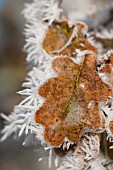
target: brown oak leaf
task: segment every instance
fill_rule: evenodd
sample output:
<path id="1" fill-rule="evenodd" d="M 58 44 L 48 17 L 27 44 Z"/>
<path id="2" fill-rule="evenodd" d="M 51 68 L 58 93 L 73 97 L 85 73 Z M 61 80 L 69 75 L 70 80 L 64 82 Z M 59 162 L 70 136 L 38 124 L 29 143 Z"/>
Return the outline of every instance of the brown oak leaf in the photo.
<path id="1" fill-rule="evenodd" d="M 78 142 L 81 138 L 84 132 L 88 131 L 89 132 L 96 132 L 104 123 L 105 125 L 103 113 L 99 111 L 98 104 L 99 101 L 106 101 L 108 98 L 108 96 L 112 96 L 112 91 L 107 84 L 103 83 L 103 82 L 99 77 L 95 70 L 96 64 L 96 60 L 94 55 L 88 54 L 83 57 L 81 65 L 76 64 L 71 58 L 64 57 L 60 57 L 53 60 L 52 65 L 53 69 L 59 73 L 59 77 L 49 79 L 46 83 L 39 88 L 39 94 L 45 98 L 46 98 L 46 101 L 36 113 L 35 116 L 35 120 L 36 122 L 45 126 L 44 139 L 49 142 L 54 146 L 59 146 L 63 141 L 66 136 L 69 140 L 73 142 Z"/>
<path id="2" fill-rule="evenodd" d="M 82 34 L 82 30 L 86 29 L 86 25 L 83 23 L 79 23 L 79 22 L 74 25 L 75 26 L 69 27 L 67 21 L 64 21 L 60 22 L 56 22 L 51 25 L 48 30 L 45 38 L 43 44 L 43 48 L 49 53 L 53 53 L 51 52 L 56 51 L 62 48 L 69 40 L 72 34 L 75 27 L 76 27 L 78 31 L 77 30 L 78 36 L 76 36 L 72 39 L 71 44 L 66 47 L 63 51 L 59 52 L 59 54 L 66 55 L 69 57 L 74 57 L 75 50 L 78 49 L 82 51 L 85 50 L 90 50 L 94 52 L 96 54 L 98 53 L 96 48 L 93 46 L 88 42 L 86 36 Z"/>
<path id="3" fill-rule="evenodd" d="M 109 126 L 111 132 L 113 135 L 113 121 L 110 121 Z"/>

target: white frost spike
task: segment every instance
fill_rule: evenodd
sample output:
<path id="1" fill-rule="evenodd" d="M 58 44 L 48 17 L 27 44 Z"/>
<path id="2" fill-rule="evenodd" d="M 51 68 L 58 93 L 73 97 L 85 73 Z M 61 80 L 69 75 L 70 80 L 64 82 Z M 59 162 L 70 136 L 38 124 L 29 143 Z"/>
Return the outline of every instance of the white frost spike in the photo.
<path id="1" fill-rule="evenodd" d="M 44 24 L 43 24 L 39 21 L 33 21 L 31 22 L 33 23 L 28 25 L 27 23 L 25 30 L 26 39 L 26 43 L 24 47 L 24 48 L 28 55 L 27 54 L 27 59 L 25 59 L 29 62 L 32 62 L 33 61 L 36 66 L 37 63 L 41 63 L 43 59 L 45 59 L 47 57 L 46 53 L 43 48 L 42 45 L 43 42 L 46 34 L 47 28 L 48 27 Z"/>
<path id="2" fill-rule="evenodd" d="M 93 159 L 89 162 L 88 163 L 84 170 L 107 170 L 105 169 L 109 170 L 113 169 L 111 167 L 110 169 L 108 168 L 112 166 L 108 166 L 111 164 L 112 165 L 111 161 L 108 161 L 102 154 L 101 152 L 97 157 L 98 158 Z"/>
<path id="3" fill-rule="evenodd" d="M 29 21 L 31 19 L 36 19 L 44 21 L 48 21 L 49 25 L 50 24 L 55 20 L 59 20 L 59 18 L 61 14 L 64 11 L 59 7 L 60 5 L 60 0 L 48 0 L 50 1 L 46 0 L 33 0 L 33 2 L 29 4 L 27 4 L 29 3 L 25 4 L 25 10 L 24 8 L 23 13 L 27 21 Z"/>
<path id="4" fill-rule="evenodd" d="M 106 125 L 105 129 L 106 129 L 108 135 L 107 138 L 110 142 L 113 142 L 113 134 L 110 129 L 109 126 L 110 122 L 113 121 L 113 97 L 109 97 L 109 99 L 106 103 L 102 102 L 98 105 L 101 105 L 99 106 L 101 109 L 102 110 L 105 112 L 106 116 Z"/>
<path id="5" fill-rule="evenodd" d="M 98 52 L 99 55 L 103 55 L 104 51 L 105 52 L 103 47 L 101 43 L 96 41 L 95 38 L 95 32 L 92 31 L 92 32 L 87 33 L 87 40 L 90 44 L 96 48 L 97 48 Z"/>
<path id="6" fill-rule="evenodd" d="M 28 146 L 32 145 L 36 146 L 38 143 L 36 139 L 36 137 L 34 133 L 28 133 L 25 138 L 24 142 L 23 143 L 24 146 Z"/>
<path id="7" fill-rule="evenodd" d="M 48 163 L 50 169 L 52 165 L 52 148 L 50 148 L 49 152 Z"/>
<path id="8" fill-rule="evenodd" d="M 23 118 L 22 117 L 22 115 L 15 114 L 17 113 L 21 113 L 22 110 L 17 107 L 19 106 L 15 106 L 14 111 L 11 115 L 7 116 L 3 114 L 1 114 L 1 116 L 4 120 L 5 119 L 6 124 L 4 128 L 1 132 L 3 136 L 2 135 L 1 141 L 3 141 L 7 138 L 14 133 L 16 133 L 18 129 L 17 125 L 20 123 L 24 122 L 22 121 L 25 121 L 20 119 L 19 121 L 19 117 Z"/>
<path id="9" fill-rule="evenodd" d="M 113 50 L 112 49 L 108 51 L 107 52 L 107 53 L 103 55 L 99 55 L 98 57 L 98 61 L 103 62 L 104 62 L 104 61 L 109 59 L 109 57 L 113 55 Z"/>
<path id="10" fill-rule="evenodd" d="M 44 98 L 38 94 L 38 90 L 40 87 L 42 85 L 49 79 L 53 77 L 57 77 L 58 75 L 58 73 L 53 70 L 52 65 L 52 61 L 53 59 L 46 61 L 41 65 L 37 68 L 33 68 L 33 70 L 28 73 L 28 77 L 26 78 L 27 82 L 23 83 L 23 85 L 26 89 L 23 90 L 19 92 L 20 94 L 26 96 L 26 97 L 19 105 L 15 107 L 14 112 L 9 116 L 8 117 L 2 114 L 1 115 L 6 121 L 7 125 L 5 127 L 2 131 L 3 136 L 1 140 L 3 141 L 4 140 L 13 133 L 16 133 L 18 130 L 18 135 L 20 136 L 24 133 L 25 135 L 32 134 L 32 133 L 35 135 L 36 139 L 41 141 L 42 145 L 43 144 L 45 143 L 44 138 L 44 126 L 40 124 L 39 126 L 34 120 L 35 113 L 42 105 L 45 101 L 45 98 Z M 25 142 L 22 144 L 27 144 L 28 146 L 28 142 L 26 139 Z M 28 139 L 31 139 L 32 141 L 32 137 Z M 32 143 L 32 142 L 33 141 L 29 142 Z"/>
<path id="11" fill-rule="evenodd" d="M 48 0 L 34 0 L 33 2 L 29 4 L 25 4 L 25 8 L 23 11 L 24 16 L 26 20 L 25 30 L 24 31 L 26 38 L 26 44 L 24 47 L 24 48 L 28 55 L 27 56 L 27 61 L 29 62 L 33 62 L 34 64 L 35 65 L 40 64 L 45 60 L 49 57 L 48 56 L 46 52 L 43 48 L 43 42 L 49 25 L 55 20 L 59 20 L 60 15 L 62 11 L 59 7 L 59 1 L 51 0 L 48 3 Z M 44 22 L 44 21 L 48 21 L 49 22 Z"/>
<path id="12" fill-rule="evenodd" d="M 56 168 L 57 166 L 58 168 L 58 164 L 59 158 L 57 155 L 54 162 Z"/>
<path id="13" fill-rule="evenodd" d="M 90 170 L 106 170 L 106 169 L 101 163 L 94 161 L 90 164 L 91 168 Z"/>
<path id="14" fill-rule="evenodd" d="M 109 57 L 112 55 L 113 55 L 113 50 L 112 49 L 110 50 L 105 54 Z"/>
<path id="15" fill-rule="evenodd" d="M 99 153 L 100 141 L 98 136 L 96 135 L 85 135 L 82 139 L 77 145 L 75 148 L 75 150 L 73 154 L 72 153 L 66 156 L 61 165 L 57 170 L 65 170 L 63 169 L 67 170 L 69 169 L 72 170 L 81 170 L 87 165 L 88 161 L 90 161 L 92 159 L 97 157 Z"/>
<path id="16" fill-rule="evenodd" d="M 112 59 L 113 55 L 113 50 L 109 50 L 105 55 L 99 56 L 98 57 L 97 63 L 101 66 L 97 67 L 98 71 L 99 78 L 100 77 L 103 81 L 104 83 L 108 84 L 111 88 L 113 91 L 113 65 L 112 61 L 108 63 L 107 61 L 113 60 L 109 58 L 111 57 Z M 103 69 L 108 67 L 108 71 L 110 68 L 110 72 L 107 72 L 106 69 L 105 70 L 105 71 L 101 70 Z"/>
<path id="17" fill-rule="evenodd" d="M 82 33 L 83 36 L 87 35 L 88 31 L 88 27 L 84 22 L 80 21 L 79 22 L 75 22 L 75 25 L 79 25 L 77 26 L 81 25 L 83 26 L 78 30 Z"/>
<path id="18" fill-rule="evenodd" d="M 17 93 L 19 93 L 19 94 L 27 96 L 19 105 L 20 106 L 24 108 L 31 107 L 34 111 L 38 110 L 45 101 L 45 99 L 41 96 L 38 94 L 38 90 L 40 87 L 42 85 L 51 78 L 54 77 L 58 76 L 58 74 L 53 70 L 52 65 L 52 60 L 47 62 L 46 62 L 41 65 L 41 66 L 37 68 L 33 68 L 33 70 L 29 72 L 27 80 L 28 80 L 27 82 L 22 85 L 27 88 L 21 91 Z"/>
<path id="19" fill-rule="evenodd" d="M 15 106 L 14 112 L 10 115 L 7 118 L 7 120 L 2 113 L 1 117 L 2 116 L 6 120 L 6 124 L 4 128 L 1 133 L 2 133 L 3 137 L 2 135 L 1 141 L 3 141 L 11 135 L 17 133 L 19 137 L 20 136 L 23 134 L 26 134 L 27 135 L 25 140 L 23 144 L 25 145 L 32 144 L 33 142 L 32 138 L 33 136 L 31 135 L 34 135 L 36 139 L 40 140 L 43 144 L 44 142 L 43 135 L 44 131 L 44 127 L 41 125 L 36 124 L 34 120 L 34 116 L 35 112 L 30 110 L 30 112 L 27 107 L 27 109 L 19 107 L 20 106 Z M 29 134 L 29 138 L 28 137 Z M 27 140 L 29 139 L 29 141 Z"/>
<path id="20" fill-rule="evenodd" d="M 96 37 L 102 39 L 112 40 L 113 38 L 113 28 L 112 28 L 109 30 L 102 28 L 100 31 L 95 34 Z"/>
<path id="21" fill-rule="evenodd" d="M 76 61 L 74 62 L 80 65 L 82 63 L 83 59 L 84 56 L 88 54 L 94 54 L 92 51 L 88 50 L 84 50 L 82 51 L 78 49 L 76 49 L 76 51 L 72 54 L 75 56 L 74 60 Z"/>
<path id="22" fill-rule="evenodd" d="M 51 25 L 54 20 L 60 21 L 58 20 L 60 20 L 60 16 L 63 11 L 63 10 L 59 8 L 59 0 L 54 1 L 56 0 L 54 0 L 48 3 L 48 2 L 49 1 L 45 0 L 45 5 L 44 3 L 45 8 L 43 10 L 42 8 L 43 16 L 43 21 L 48 21 L 48 25 Z"/>
<path id="23" fill-rule="evenodd" d="M 68 150 L 69 149 L 72 144 L 73 146 L 73 142 L 69 141 L 69 140 L 66 136 L 63 143 L 63 147 L 62 145 L 64 151 L 66 148 Z"/>

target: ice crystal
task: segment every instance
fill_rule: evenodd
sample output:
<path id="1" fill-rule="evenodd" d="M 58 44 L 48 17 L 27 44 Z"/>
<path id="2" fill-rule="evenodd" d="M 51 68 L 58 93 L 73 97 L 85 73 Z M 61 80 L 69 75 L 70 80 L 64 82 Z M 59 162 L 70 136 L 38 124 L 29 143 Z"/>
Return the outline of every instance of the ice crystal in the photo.
<path id="1" fill-rule="evenodd" d="M 109 29 L 111 30 L 106 29 L 102 28 L 104 29 L 101 28 L 100 32 L 97 32 L 96 35 L 97 38 L 110 40 L 113 39 L 113 28 Z"/>
<path id="2" fill-rule="evenodd" d="M 61 166 L 56 170 L 60 170 L 66 169 L 74 170 L 78 170 L 83 169 L 86 164 L 87 166 L 88 161 L 93 158 L 94 158 L 98 155 L 99 151 L 99 145 L 100 147 L 99 141 L 100 143 L 98 136 L 90 135 L 85 135 L 80 143 L 79 141 L 76 147 L 75 145 L 74 152 L 75 153 L 70 153 L 66 156 L 62 162 Z"/>
<path id="3" fill-rule="evenodd" d="M 88 28 L 85 23 L 71 20 L 70 15 L 64 16 L 63 11 L 60 5 L 62 1 L 58 0 L 50 0 L 48 4 L 48 0 L 33 0 L 31 4 L 26 4 L 23 13 L 26 19 L 26 23 L 24 32 L 26 36 L 26 43 L 24 48 L 27 53 L 27 61 L 31 63 L 32 62 L 34 67 L 28 74 L 26 81 L 21 87 L 25 88 L 17 93 L 25 96 L 24 100 L 19 105 L 15 106 L 14 110 L 11 115 L 7 116 L 3 114 L 0 115 L 5 119 L 6 124 L 2 132 L 2 136 L 1 141 L 4 141 L 8 137 L 13 134 L 20 136 L 24 134 L 25 138 L 22 145 L 36 145 L 40 142 L 44 149 L 44 155 L 47 150 L 48 152 L 48 157 L 49 167 L 51 167 L 53 155 L 54 155 L 54 162 L 57 170 L 98 170 L 96 169 L 103 170 L 112 166 L 112 162 L 107 160 L 104 156 L 100 154 L 100 134 L 106 130 L 109 140 L 113 142 L 113 77 L 113 51 L 109 50 L 106 54 L 103 55 L 103 50 L 101 45 L 95 41 L 95 37 L 102 38 L 110 38 L 111 31 L 109 35 L 107 31 L 105 31 L 101 34 L 95 34 L 93 31 L 93 36 L 88 32 Z M 96 14 L 97 8 L 94 5 L 92 9 L 90 15 Z M 85 16 L 89 15 L 89 11 L 92 7 L 86 9 Z M 39 157 L 39 161 L 41 161 L 43 157 Z M 63 156 L 60 156 L 59 151 L 63 154 Z M 110 6 L 105 6 L 106 10 Z M 99 10 L 103 10 L 99 6 Z"/>
<path id="4" fill-rule="evenodd" d="M 26 23 L 24 33 L 25 31 L 26 39 L 26 44 L 24 48 L 28 55 L 27 56 L 27 61 L 31 62 L 32 60 L 36 66 L 37 62 L 38 63 L 40 64 L 44 58 L 47 58 L 47 55 L 45 51 L 42 46 L 46 32 L 48 27 L 54 20 L 58 20 L 62 11 L 63 10 L 59 9 L 59 1 L 51 0 L 50 0 L 48 4 L 48 0 L 34 0 L 33 2 L 29 4 L 25 4 L 25 8 L 23 11 L 23 13 L 26 19 Z"/>

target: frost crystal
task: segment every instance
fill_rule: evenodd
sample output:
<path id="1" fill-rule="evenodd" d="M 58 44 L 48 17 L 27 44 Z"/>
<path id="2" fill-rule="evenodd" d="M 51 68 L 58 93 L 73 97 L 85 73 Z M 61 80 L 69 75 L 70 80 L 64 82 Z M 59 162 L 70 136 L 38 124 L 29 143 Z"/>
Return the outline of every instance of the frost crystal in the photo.
<path id="1" fill-rule="evenodd" d="M 108 170 L 112 167 L 113 163 L 105 158 L 103 154 L 100 153 L 100 134 L 106 130 L 108 136 L 106 138 L 113 142 L 113 50 L 109 50 L 106 54 L 103 55 L 104 50 L 100 42 L 96 42 L 96 38 L 112 39 L 112 29 L 109 33 L 105 30 L 100 33 L 88 33 L 88 26 L 82 22 L 71 20 L 73 16 L 72 13 L 64 17 L 63 11 L 60 7 L 62 0 L 33 0 L 31 4 L 26 4 L 23 13 L 26 19 L 26 23 L 24 32 L 26 37 L 26 43 L 24 48 L 27 53 L 27 58 L 25 59 L 35 67 L 27 75 L 26 81 L 22 86 L 24 89 L 18 93 L 25 96 L 23 101 L 19 105 L 15 106 L 14 110 L 11 115 L 7 116 L 3 114 L 0 115 L 5 121 L 6 125 L 2 131 L 2 136 L 1 141 L 3 141 L 12 134 L 19 136 L 24 135 L 25 139 L 22 145 L 38 145 L 40 142 L 44 149 L 44 154 L 48 153 L 48 164 L 50 168 L 53 161 L 57 170 Z M 85 13 L 85 16 L 92 15 L 97 12 L 96 6 L 88 6 Z M 43 156 L 40 156 L 39 161 L 42 161 Z M 106 10 L 110 6 L 105 6 Z M 100 12 L 103 8 L 99 7 Z M 91 12 L 87 9 L 92 9 Z M 77 13 L 79 15 L 78 10 Z"/>
<path id="2" fill-rule="evenodd" d="M 102 39 L 106 39 L 110 40 L 113 39 L 113 28 L 111 28 L 108 32 L 108 30 L 103 28 L 101 31 L 96 33 L 96 37 Z"/>
<path id="3" fill-rule="evenodd" d="M 26 40 L 26 44 L 24 48 L 28 55 L 27 56 L 27 60 L 28 62 L 32 62 L 33 61 L 35 65 L 38 63 L 40 64 L 46 57 L 47 59 L 47 55 L 45 51 L 42 46 L 42 44 L 44 40 L 48 26 L 55 20 L 59 20 L 60 14 L 62 11 L 63 10 L 59 9 L 59 1 L 51 0 L 50 0 L 48 4 L 48 0 L 35 0 L 30 4 L 25 4 L 25 8 L 23 11 L 23 13 L 26 19 L 26 23 L 24 33 L 25 31 Z"/>

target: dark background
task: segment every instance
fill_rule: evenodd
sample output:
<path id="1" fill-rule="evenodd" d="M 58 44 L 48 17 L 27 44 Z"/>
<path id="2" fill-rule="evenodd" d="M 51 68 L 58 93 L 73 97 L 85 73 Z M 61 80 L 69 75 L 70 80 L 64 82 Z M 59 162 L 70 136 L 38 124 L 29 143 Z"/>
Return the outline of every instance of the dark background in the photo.
<path id="1" fill-rule="evenodd" d="M 7 115 L 11 113 L 13 110 L 14 105 L 18 104 L 21 100 L 21 96 L 16 93 L 17 91 L 21 90 L 21 85 L 24 81 L 28 71 L 28 67 L 25 60 L 26 55 L 22 50 L 24 43 L 25 43 L 23 34 L 23 30 L 25 22 L 25 21 L 21 12 L 24 6 L 24 2 L 28 2 L 28 0 L 0 0 L 0 112 L 7 114 Z M 21 139 L 17 141 L 14 141 L 11 137 L 2 143 L 0 143 L 0 170 L 39 170 L 48 169 L 47 166 L 47 162 L 46 160 L 39 164 L 38 161 L 38 153 L 35 153 L 33 147 L 26 147 L 22 146 L 22 143 L 23 139 Z M 3 121 L 0 117 L 0 129 L 4 128 L 3 127 Z M 45 167 L 46 164 L 46 169 Z"/>

